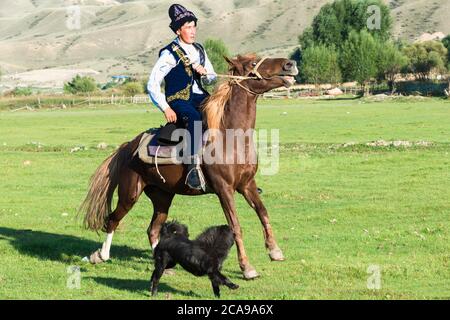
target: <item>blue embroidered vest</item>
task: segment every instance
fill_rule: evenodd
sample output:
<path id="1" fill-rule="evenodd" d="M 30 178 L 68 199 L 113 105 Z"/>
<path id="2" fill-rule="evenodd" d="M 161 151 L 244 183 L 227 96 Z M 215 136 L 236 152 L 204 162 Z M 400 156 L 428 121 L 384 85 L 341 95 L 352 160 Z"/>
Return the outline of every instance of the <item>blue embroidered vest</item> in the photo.
<path id="1" fill-rule="evenodd" d="M 177 64 L 165 77 L 165 91 L 166 99 L 169 104 L 177 100 L 182 100 L 186 101 L 190 100 L 192 93 L 192 87 L 196 79 L 198 85 L 202 91 L 207 92 L 201 85 L 200 76 L 198 73 L 194 72 L 193 68 L 189 60 L 186 56 L 186 53 L 181 46 L 174 41 L 172 43 L 160 50 L 159 57 L 164 50 L 168 50 L 174 57 Z M 205 64 L 205 55 L 204 48 L 198 43 L 192 44 L 199 50 L 200 56 L 200 63 L 203 67 Z"/>

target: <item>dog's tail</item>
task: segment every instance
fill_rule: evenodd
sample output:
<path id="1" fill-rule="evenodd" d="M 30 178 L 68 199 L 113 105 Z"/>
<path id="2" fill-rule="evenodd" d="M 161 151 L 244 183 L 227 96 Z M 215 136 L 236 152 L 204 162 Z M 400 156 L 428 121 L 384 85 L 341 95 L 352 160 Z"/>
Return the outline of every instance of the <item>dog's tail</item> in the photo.
<path id="1" fill-rule="evenodd" d="M 228 253 L 234 242 L 234 236 L 233 232 L 228 225 L 217 226 L 211 227 L 207 229 L 194 240 L 201 244 L 206 250 L 213 252 L 222 259 L 225 259 Z"/>

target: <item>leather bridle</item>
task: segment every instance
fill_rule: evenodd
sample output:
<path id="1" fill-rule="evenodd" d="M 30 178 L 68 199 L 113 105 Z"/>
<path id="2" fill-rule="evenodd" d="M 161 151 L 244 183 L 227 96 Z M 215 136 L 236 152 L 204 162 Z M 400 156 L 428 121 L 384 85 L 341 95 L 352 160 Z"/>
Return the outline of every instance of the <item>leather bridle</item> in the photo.
<path id="1" fill-rule="evenodd" d="M 248 92 L 256 96 L 261 95 L 261 93 L 257 93 L 242 84 L 241 82 L 245 80 L 251 80 L 249 79 L 255 80 L 270 79 L 264 77 L 259 73 L 258 69 L 261 65 L 268 57 L 263 57 L 253 68 L 250 72 L 248 72 L 246 76 L 223 75 L 220 76 L 224 77 L 222 76 L 227 76 L 231 78 L 230 84 L 236 84 Z M 256 75 L 253 77 L 249 76 L 252 74 Z"/>
<path id="2" fill-rule="evenodd" d="M 264 80 L 262 79 L 268 80 L 272 78 L 277 76 L 277 75 L 269 77 L 264 77 L 259 73 L 258 69 L 265 60 L 269 58 L 267 56 L 260 59 L 257 64 L 253 68 L 253 69 L 244 76 L 238 76 L 226 74 L 213 74 L 218 77 L 229 78 L 231 79 L 230 83 L 231 85 L 236 84 L 248 92 L 252 94 L 257 96 L 263 93 L 257 93 L 248 88 L 244 86 L 241 82 L 245 80 Z M 193 65 L 192 64 L 188 57 L 181 57 L 177 64 L 182 61 L 185 66 Z M 249 76 L 253 74 L 256 76 Z"/>
<path id="3" fill-rule="evenodd" d="M 214 74 L 218 77 L 227 78 L 231 79 L 230 83 L 231 85 L 235 84 L 242 88 L 251 94 L 256 95 L 254 96 L 262 95 L 262 93 L 259 93 L 255 92 L 242 84 L 241 82 L 245 80 L 269 80 L 275 77 L 279 77 L 279 75 L 275 75 L 270 77 L 263 77 L 258 70 L 259 68 L 265 60 L 269 58 L 270 57 L 263 57 L 263 58 L 259 60 L 257 64 L 254 66 L 252 70 L 248 72 L 245 76 L 238 76 L 226 74 Z M 253 74 L 256 76 L 251 76 L 249 75 Z"/>

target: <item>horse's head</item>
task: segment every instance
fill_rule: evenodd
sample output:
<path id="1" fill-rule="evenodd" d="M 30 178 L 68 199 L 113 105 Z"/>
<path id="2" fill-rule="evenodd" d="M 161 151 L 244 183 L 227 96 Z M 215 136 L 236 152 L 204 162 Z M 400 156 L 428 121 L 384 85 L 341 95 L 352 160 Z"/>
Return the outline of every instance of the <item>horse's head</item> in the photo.
<path id="1" fill-rule="evenodd" d="M 233 75 L 248 77 L 253 77 L 256 79 L 251 79 L 243 80 L 242 83 L 250 90 L 256 93 L 261 94 L 270 90 L 284 86 L 288 87 L 294 84 L 295 82 L 294 76 L 298 74 L 298 71 L 296 61 L 283 58 L 261 58 L 254 54 L 253 54 L 243 56 L 239 55 L 236 58 L 232 59 L 225 57 L 230 66 L 230 70 Z"/>

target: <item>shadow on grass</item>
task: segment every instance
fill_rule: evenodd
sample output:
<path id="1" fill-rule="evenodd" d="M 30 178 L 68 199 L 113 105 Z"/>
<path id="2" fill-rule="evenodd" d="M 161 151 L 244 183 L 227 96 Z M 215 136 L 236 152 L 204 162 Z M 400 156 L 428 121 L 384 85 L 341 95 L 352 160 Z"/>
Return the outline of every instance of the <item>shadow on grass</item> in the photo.
<path id="1" fill-rule="evenodd" d="M 148 280 L 122 279 L 113 278 L 97 277 L 89 277 L 93 280 L 100 284 L 110 287 L 114 289 L 123 290 L 133 292 L 144 292 L 149 297 L 151 297 L 150 290 L 150 276 Z M 198 298 L 203 297 L 191 291 L 184 291 L 176 289 L 162 282 L 158 286 L 158 297 L 163 297 L 163 294 L 168 293 Z M 212 295 L 212 288 L 211 293 Z"/>
<path id="2" fill-rule="evenodd" d="M 50 260 L 60 262 L 71 262 L 76 261 L 90 254 L 101 247 L 101 243 L 76 237 L 71 235 L 56 234 L 39 231 L 15 229 L 12 228 L 0 227 L 0 240 L 7 240 L 19 253 L 43 260 Z M 151 258 L 150 248 L 147 250 L 136 249 L 128 246 L 113 244 L 111 251 L 113 259 L 124 260 L 129 260 L 132 258 L 145 258 L 148 262 Z"/>

